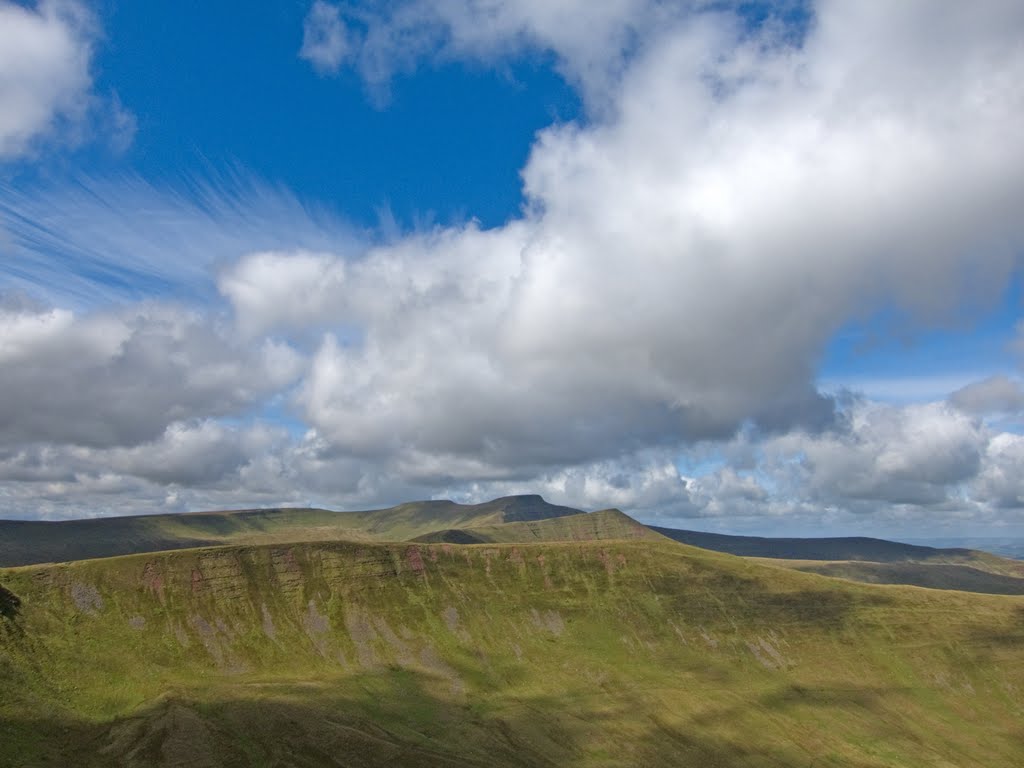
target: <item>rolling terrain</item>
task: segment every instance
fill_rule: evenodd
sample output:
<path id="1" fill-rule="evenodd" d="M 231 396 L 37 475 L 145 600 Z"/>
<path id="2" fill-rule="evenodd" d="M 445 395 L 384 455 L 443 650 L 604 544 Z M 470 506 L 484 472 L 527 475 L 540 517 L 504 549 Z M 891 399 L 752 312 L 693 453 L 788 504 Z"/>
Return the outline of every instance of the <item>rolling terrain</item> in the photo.
<path id="1" fill-rule="evenodd" d="M 773 538 L 726 535 L 651 526 L 651 530 L 681 543 L 740 556 L 762 559 L 769 564 L 866 583 L 911 585 L 937 589 L 1016 595 L 1024 594 L 1024 562 L 977 550 L 958 548 L 936 548 L 864 537 L 824 538 Z"/>
<path id="2" fill-rule="evenodd" d="M 446 501 L 418 501 L 378 510 L 347 512 L 300 508 L 240 510 L 64 521 L 0 521 L 0 567 L 59 562 L 197 547 L 347 540 L 370 542 L 408 541 L 462 544 L 568 541 L 665 537 L 698 547 L 748 557 L 769 558 L 784 567 L 867 583 L 899 584 L 999 594 L 1024 594 L 1024 562 L 964 548 L 936 548 L 863 537 L 835 538 L 771 538 L 725 535 L 642 525 L 615 509 L 586 514 L 578 509 L 550 504 L 538 495 L 504 497 L 472 506 Z"/>
<path id="3" fill-rule="evenodd" d="M 861 585 L 778 568 L 661 539 L 481 545 L 319 542 L 193 549 L 0 570 L 1 765 L 160 766 L 281 765 L 538 766 L 688 765 L 727 766 L 1016 766 L 1024 759 L 1019 723 L 1024 711 L 1024 601 L 1018 598 Z"/>
<path id="4" fill-rule="evenodd" d="M 930 548 L 870 538 L 782 539 L 719 535 L 642 525 L 618 510 L 613 509 L 535 521 L 439 530 L 416 537 L 417 542 L 446 542 L 456 544 L 510 543 L 647 538 L 667 538 L 703 548 L 759 559 L 766 564 L 865 583 L 902 585 L 993 594 L 1024 595 L 1024 563 L 975 550 Z M 820 559 L 792 559 L 784 555 L 817 555 Z"/>
<path id="5" fill-rule="evenodd" d="M 955 590 L 993 594 L 1024 595 L 1024 578 L 1010 576 L 966 565 L 937 563 L 898 562 L 784 560 L 764 558 L 757 558 L 763 562 L 803 571 L 866 583 L 911 585 L 935 589 Z"/>
<path id="6" fill-rule="evenodd" d="M 580 514 L 580 510 L 549 504 L 538 495 L 504 497 L 476 505 L 462 505 L 447 500 L 412 502 L 381 510 L 346 512 L 297 508 L 242 510 L 104 518 L 50 522 L 0 520 L 0 567 L 67 561 L 207 546 L 331 540 L 403 541 L 435 530 L 512 523 Z"/>
<path id="7" fill-rule="evenodd" d="M 867 537 L 782 538 L 729 535 L 650 526 L 652 530 L 679 542 L 703 548 L 742 556 L 807 561 L 864 561 L 884 563 L 924 563 L 966 565 L 1006 575 L 1024 575 L 1024 563 L 977 550 L 961 548 L 937 548 Z"/>

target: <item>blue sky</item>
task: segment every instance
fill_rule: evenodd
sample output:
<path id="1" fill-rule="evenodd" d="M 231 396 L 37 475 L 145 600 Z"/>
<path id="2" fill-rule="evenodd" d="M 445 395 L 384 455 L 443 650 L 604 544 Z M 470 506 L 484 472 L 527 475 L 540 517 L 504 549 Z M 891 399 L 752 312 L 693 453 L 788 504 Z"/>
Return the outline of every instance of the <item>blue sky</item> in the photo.
<path id="1" fill-rule="evenodd" d="M 176 181 L 234 168 L 283 185 L 309 200 L 329 205 L 358 227 L 377 227 L 382 209 L 388 209 L 404 229 L 422 221 L 451 222 L 473 217 L 492 227 L 517 214 L 521 203 L 519 176 L 536 131 L 556 121 L 578 119 L 581 109 L 577 93 L 543 61 L 524 56 L 495 68 L 460 62 L 432 64 L 371 91 L 354 70 L 321 77 L 296 55 L 303 38 L 304 4 L 192 6 L 175 3 L 106 3 L 95 7 L 104 31 L 94 61 L 96 91 L 116 94 L 136 118 L 136 133 L 129 148 L 118 154 L 99 144 L 80 148 L 72 157 L 34 158 L 20 169 L 26 177 L 135 172 L 148 179 Z"/>
<path id="2" fill-rule="evenodd" d="M 1012 139 L 1024 125 L 1020 11 L 1009 1 L 972 12 L 952 3 L 912 3 L 890 14 L 828 1 L 663 6 L 651 0 L 624 0 L 594 9 L 575 2 L 431 3 L 141 4 L 60 0 L 0 5 L 0 174 L 0 424 L 0 510 L 12 517 L 54 517 L 307 502 L 348 509 L 435 495 L 468 500 L 526 491 L 589 508 L 618 505 L 642 517 L 687 527 L 772 533 L 1020 534 L 1024 507 L 1020 328 L 1022 227 L 1013 202 L 1024 183 L 1024 154 Z"/>

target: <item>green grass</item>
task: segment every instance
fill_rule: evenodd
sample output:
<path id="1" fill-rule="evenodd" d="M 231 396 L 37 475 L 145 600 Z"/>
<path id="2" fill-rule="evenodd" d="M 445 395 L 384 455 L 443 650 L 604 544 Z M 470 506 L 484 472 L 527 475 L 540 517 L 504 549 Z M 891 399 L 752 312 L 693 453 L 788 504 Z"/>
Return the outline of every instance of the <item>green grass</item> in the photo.
<path id="1" fill-rule="evenodd" d="M 1024 579 L 961 564 L 903 562 L 883 563 L 851 561 L 778 560 L 765 558 L 763 562 L 807 572 L 866 583 L 911 585 L 934 589 L 966 591 L 993 594 L 1024 595 Z"/>
<path id="2" fill-rule="evenodd" d="M 865 537 L 781 538 L 740 536 L 674 529 L 651 526 L 652 530 L 681 543 L 740 556 L 798 561 L 827 561 L 887 563 L 895 564 L 906 563 L 965 566 L 999 575 L 1024 578 L 1024 562 L 1003 557 L 983 551 L 959 548 L 936 548 Z"/>
<path id="3" fill-rule="evenodd" d="M 616 509 L 609 509 L 590 513 L 586 513 L 541 520 L 445 529 L 428 533 L 415 538 L 415 542 L 465 544 L 616 540 L 645 539 L 662 539 L 663 537 Z"/>
<path id="4" fill-rule="evenodd" d="M 462 546 L 326 542 L 187 550 L 0 571 L 10 608 L 0 616 L 0 766 L 278 765 L 839 766 L 1016 766 L 1024 763 L 1020 724 L 1024 709 L 1024 599 L 855 584 L 765 565 L 660 540 Z"/>

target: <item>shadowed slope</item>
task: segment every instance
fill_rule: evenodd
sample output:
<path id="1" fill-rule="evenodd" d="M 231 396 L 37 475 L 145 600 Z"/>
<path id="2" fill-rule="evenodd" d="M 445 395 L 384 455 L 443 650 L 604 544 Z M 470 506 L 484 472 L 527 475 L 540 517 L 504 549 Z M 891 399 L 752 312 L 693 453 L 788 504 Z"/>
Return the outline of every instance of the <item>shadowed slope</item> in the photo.
<path id="1" fill-rule="evenodd" d="M 256 765 L 735 766 L 831 765 L 860 767 L 1017 766 L 1024 760 L 1019 725 L 1024 703 L 1024 603 L 1014 598 L 852 584 L 656 540 L 476 546 L 336 542 L 189 550 L 0 571 L 0 584 L 19 601 L 18 612 L 0 618 L 1 765 L 152 766 Z"/>
<path id="2" fill-rule="evenodd" d="M 254 544 L 345 539 L 354 540 L 402 541 L 438 529 L 534 520 L 578 514 L 580 510 L 549 504 L 537 495 L 506 497 L 475 505 L 463 505 L 448 501 L 427 501 L 407 503 L 387 509 L 352 512 L 294 508 L 227 511 L 63 521 L 0 521 L 0 567 L 67 561 L 224 544 Z"/>

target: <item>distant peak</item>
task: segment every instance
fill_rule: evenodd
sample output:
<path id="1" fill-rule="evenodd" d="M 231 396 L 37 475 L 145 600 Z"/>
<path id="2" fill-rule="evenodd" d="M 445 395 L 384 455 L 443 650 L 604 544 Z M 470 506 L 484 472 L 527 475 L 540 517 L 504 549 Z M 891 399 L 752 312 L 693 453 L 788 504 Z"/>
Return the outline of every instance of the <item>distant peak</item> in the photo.
<path id="1" fill-rule="evenodd" d="M 495 503 L 514 504 L 547 504 L 546 500 L 539 494 L 519 494 L 496 498 Z"/>

